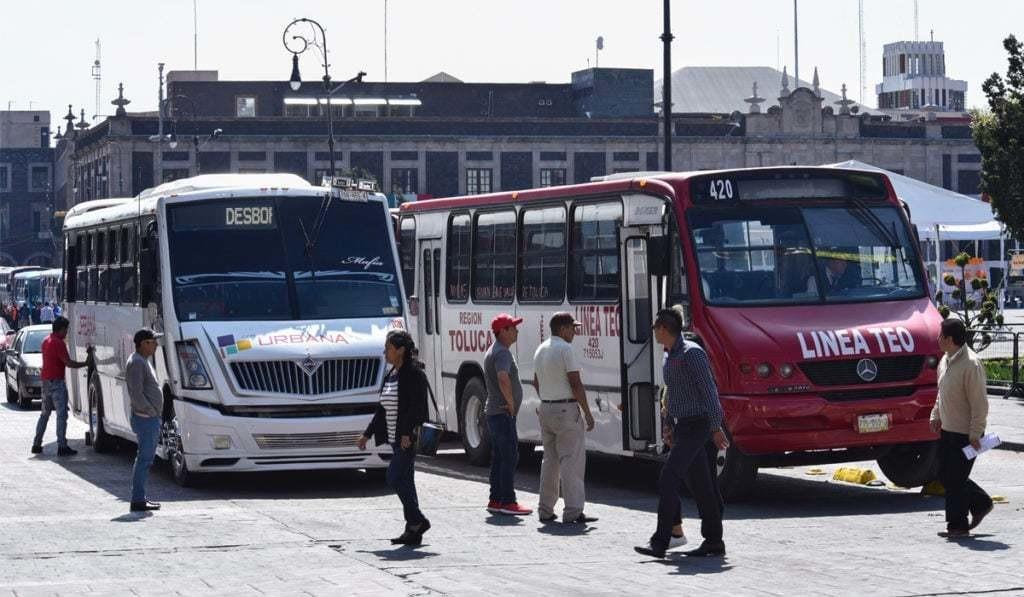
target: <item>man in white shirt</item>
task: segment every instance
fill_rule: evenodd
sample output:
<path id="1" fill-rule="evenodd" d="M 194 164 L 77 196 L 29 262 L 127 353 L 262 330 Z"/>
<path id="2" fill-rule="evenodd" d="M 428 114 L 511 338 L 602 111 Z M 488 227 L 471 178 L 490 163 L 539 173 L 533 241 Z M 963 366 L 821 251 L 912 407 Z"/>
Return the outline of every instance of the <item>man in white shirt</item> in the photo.
<path id="1" fill-rule="evenodd" d="M 585 524 L 598 519 L 584 515 L 585 489 L 584 477 L 586 461 L 584 435 L 584 424 L 588 432 L 594 428 L 594 421 L 588 405 L 578 363 L 571 344 L 575 335 L 575 329 L 578 324 L 570 313 L 560 312 L 553 315 L 550 321 L 551 337 L 540 345 L 534 355 L 534 385 L 542 402 L 538 410 L 544 453 L 541 470 L 538 514 L 542 522 L 553 522 L 558 517 L 553 513 L 560 489 L 564 499 L 563 522 Z"/>
<path id="2" fill-rule="evenodd" d="M 45 303 L 40 312 L 40 319 L 41 323 L 51 323 L 55 320 L 55 315 L 54 311 L 49 302 Z"/>

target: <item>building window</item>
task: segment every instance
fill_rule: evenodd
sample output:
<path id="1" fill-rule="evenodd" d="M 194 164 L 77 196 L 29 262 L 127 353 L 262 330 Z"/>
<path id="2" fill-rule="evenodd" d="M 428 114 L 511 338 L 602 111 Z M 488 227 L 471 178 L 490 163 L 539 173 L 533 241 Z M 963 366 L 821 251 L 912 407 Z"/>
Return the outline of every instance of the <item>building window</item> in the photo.
<path id="1" fill-rule="evenodd" d="M 560 303 L 564 300 L 566 257 L 565 228 L 566 214 L 564 206 L 524 210 L 522 217 L 521 234 L 521 251 L 519 285 L 519 301 L 524 302 L 549 302 Z"/>
<path id="2" fill-rule="evenodd" d="M 471 195 L 474 194 L 491 193 L 492 189 L 492 169 L 488 168 L 468 168 L 466 171 L 466 193 Z"/>
<path id="3" fill-rule="evenodd" d="M 32 165 L 30 168 L 30 191 L 47 191 L 50 187 L 50 168 L 46 165 Z"/>
<path id="4" fill-rule="evenodd" d="M 467 151 L 466 154 L 466 161 L 494 161 L 493 152 L 489 151 Z"/>
<path id="5" fill-rule="evenodd" d="M 0 164 L 0 192 L 9 192 L 10 188 L 10 166 L 6 164 Z"/>
<path id="6" fill-rule="evenodd" d="M 254 118 L 256 115 L 256 98 L 249 96 L 240 96 L 236 98 L 236 117 L 241 118 Z"/>
<path id="7" fill-rule="evenodd" d="M 472 284 L 474 301 L 511 304 L 515 293 L 516 246 L 516 219 L 514 210 L 477 214 L 473 246 Z"/>
<path id="8" fill-rule="evenodd" d="M 465 302 L 469 297 L 471 245 L 471 224 L 469 214 L 455 214 L 449 219 L 447 240 L 446 285 L 446 295 L 449 302 Z"/>
<path id="9" fill-rule="evenodd" d="M 10 226 L 10 205 L 3 205 L 0 209 L 0 239 L 5 241 L 9 238 Z"/>
<path id="10" fill-rule="evenodd" d="M 617 231 L 622 219 L 622 206 L 617 202 L 576 206 L 573 213 L 570 280 L 568 289 L 569 299 L 573 301 L 610 301 L 617 300 L 619 295 L 619 252 Z"/>
<path id="11" fill-rule="evenodd" d="M 566 168 L 542 168 L 540 171 L 540 187 L 546 187 L 564 185 L 566 180 Z"/>
<path id="12" fill-rule="evenodd" d="M 391 170 L 391 188 L 393 193 L 408 194 L 413 194 L 418 192 L 418 170 L 415 168 L 395 168 Z"/>
<path id="13" fill-rule="evenodd" d="M 169 182 L 180 179 L 187 178 L 190 176 L 190 172 L 188 168 L 164 168 L 162 171 L 162 182 Z"/>

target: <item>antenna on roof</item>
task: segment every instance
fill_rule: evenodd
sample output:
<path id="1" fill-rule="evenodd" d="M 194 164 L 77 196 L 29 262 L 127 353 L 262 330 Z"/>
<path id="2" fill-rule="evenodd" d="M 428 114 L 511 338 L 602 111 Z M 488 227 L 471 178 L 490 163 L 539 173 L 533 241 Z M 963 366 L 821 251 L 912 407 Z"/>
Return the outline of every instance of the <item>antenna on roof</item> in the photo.
<path id="1" fill-rule="evenodd" d="M 866 89 L 866 41 L 864 25 L 864 11 L 863 0 L 858 0 L 858 21 L 859 43 L 859 102 L 863 105 Z"/>
<path id="2" fill-rule="evenodd" d="M 388 9 L 388 0 L 384 0 L 384 83 L 388 82 Z"/>
<path id="3" fill-rule="evenodd" d="M 601 50 L 603 50 L 604 45 L 604 41 L 603 36 L 598 36 L 596 39 L 595 62 L 595 68 L 599 68 L 599 54 Z"/>
<path id="4" fill-rule="evenodd" d="M 92 76 L 95 82 L 95 111 L 93 116 L 93 120 L 99 119 L 100 115 L 102 77 L 101 76 L 101 44 L 99 38 L 95 42 L 95 59 L 91 70 Z"/>
<path id="5" fill-rule="evenodd" d="M 919 41 L 919 5 L 918 0 L 914 0 L 913 6 L 914 10 L 913 15 L 914 37 L 914 41 Z"/>

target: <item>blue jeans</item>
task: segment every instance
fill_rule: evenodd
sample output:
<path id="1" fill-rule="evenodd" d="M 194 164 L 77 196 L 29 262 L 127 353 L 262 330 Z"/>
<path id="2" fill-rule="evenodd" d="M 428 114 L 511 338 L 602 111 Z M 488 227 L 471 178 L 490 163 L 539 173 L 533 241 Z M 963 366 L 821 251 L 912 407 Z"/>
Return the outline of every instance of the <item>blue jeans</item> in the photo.
<path id="1" fill-rule="evenodd" d="M 492 448 L 492 458 L 490 474 L 490 501 L 495 501 L 503 504 L 517 502 L 514 487 L 514 476 L 518 461 L 518 440 L 516 422 L 516 417 L 507 414 L 488 415 L 487 422 Z"/>
<path id="2" fill-rule="evenodd" d="M 51 412 L 56 411 L 57 422 L 56 426 L 57 442 L 58 448 L 67 447 L 66 433 L 68 416 L 68 395 L 66 383 L 63 379 L 60 380 L 42 380 L 42 399 L 41 412 L 37 424 L 34 445 L 41 445 Z"/>
<path id="3" fill-rule="evenodd" d="M 131 484 L 131 502 L 142 502 L 146 500 L 145 484 L 148 477 L 149 471 L 154 459 L 161 427 L 161 417 L 145 417 L 132 413 L 131 418 L 131 427 L 137 438 L 138 452 L 134 463 Z"/>
<path id="4" fill-rule="evenodd" d="M 386 480 L 389 486 L 394 489 L 402 504 L 407 528 L 416 527 L 426 519 L 419 508 L 414 478 L 415 446 L 408 449 L 402 449 L 396 440 L 393 450 L 393 457 L 389 463 L 386 475 Z"/>

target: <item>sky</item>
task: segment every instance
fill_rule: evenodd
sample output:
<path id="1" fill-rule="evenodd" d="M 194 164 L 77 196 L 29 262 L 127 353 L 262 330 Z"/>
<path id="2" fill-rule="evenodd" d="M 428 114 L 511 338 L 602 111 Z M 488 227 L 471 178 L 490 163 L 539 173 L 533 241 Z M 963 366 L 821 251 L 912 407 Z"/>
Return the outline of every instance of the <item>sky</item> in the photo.
<path id="1" fill-rule="evenodd" d="M 308 16 L 326 28 L 332 78 L 343 81 L 362 69 L 372 81 L 385 81 L 385 0 L 81 0 L 0 0 L 0 109 L 50 109 L 55 128 L 70 103 L 90 117 L 96 112 L 95 83 L 91 76 L 97 38 L 101 43 L 101 113 L 112 114 L 119 81 L 124 83 L 130 111 L 154 110 L 157 103 L 157 63 L 165 62 L 167 71 L 193 69 L 193 6 L 198 8 L 198 69 L 218 70 L 221 80 L 287 80 L 291 56 L 282 44 L 282 32 L 293 18 Z M 420 81 L 442 70 L 468 82 L 568 82 L 572 73 L 595 63 L 595 38 L 604 37 L 600 66 L 654 69 L 656 80 L 662 73 L 662 0 L 387 0 L 387 81 Z M 672 0 L 672 67 L 729 65 L 787 67 L 794 74 L 792 0 Z M 967 106 L 985 106 L 981 83 L 995 70 L 1004 75 L 1007 63 L 1002 41 L 1010 32 L 1024 38 L 1024 0 L 919 0 L 919 39 L 944 41 L 948 76 L 968 81 Z M 824 88 L 836 91 L 846 82 L 851 99 L 859 99 L 858 20 L 856 0 L 799 0 L 800 77 L 808 81 L 816 65 Z M 880 81 L 882 44 L 914 39 L 913 0 L 864 0 L 866 43 L 866 105 L 874 106 L 874 84 Z M 321 68 L 319 58 L 310 52 L 299 58 L 304 80 L 317 79 Z"/>

